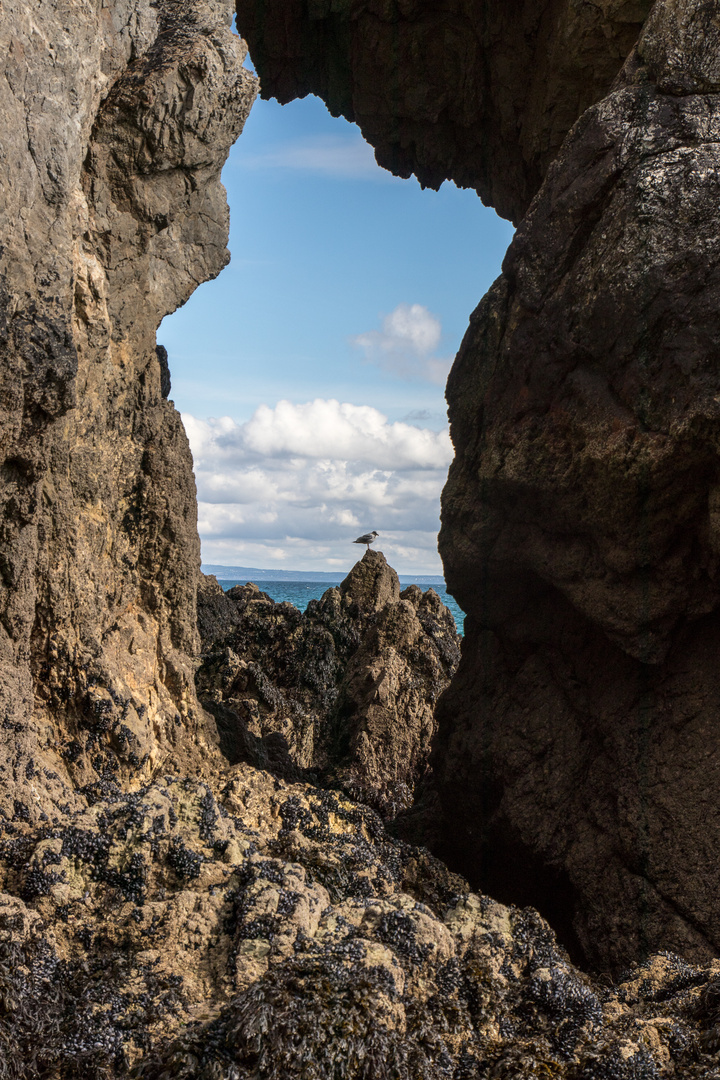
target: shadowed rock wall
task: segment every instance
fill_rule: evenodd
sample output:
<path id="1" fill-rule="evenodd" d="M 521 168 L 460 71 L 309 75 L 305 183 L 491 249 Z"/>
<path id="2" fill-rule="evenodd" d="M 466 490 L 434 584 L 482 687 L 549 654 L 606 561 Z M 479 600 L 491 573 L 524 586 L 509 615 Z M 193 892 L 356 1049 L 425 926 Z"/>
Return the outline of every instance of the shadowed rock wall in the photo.
<path id="1" fill-rule="evenodd" d="M 0 803 L 9 814 L 34 815 L 73 798 L 72 790 L 113 776 L 146 775 L 198 724 L 191 659 L 197 648 L 195 598 L 199 561 L 194 480 L 187 438 L 168 395 L 154 336 L 160 320 L 225 265 L 228 212 L 218 173 L 255 97 L 255 79 L 242 68 L 245 47 L 230 29 L 232 7 L 226 0 L 158 0 L 29 5 L 11 0 L 4 4 L 0 29 L 4 70 L 0 86 L 0 184 L 0 347 L 2 368 L 0 562 L 0 722 L 5 726 L 0 755 Z"/>
<path id="2" fill-rule="evenodd" d="M 484 201 L 515 222 L 522 217 L 573 122 L 607 91 L 633 45 L 652 0 L 606 0 L 581 4 L 570 0 L 518 0 L 316 0 L 237 0 L 238 27 L 248 42 L 264 95 L 284 103 L 312 92 L 323 98 L 332 113 L 357 122 L 381 165 L 401 177 L 417 176 L 422 184 L 436 189 L 446 179 L 477 190 Z"/>
<path id="3" fill-rule="evenodd" d="M 720 133 L 717 10 L 707 5 L 659 3 L 612 94 L 585 114 L 572 131 L 505 258 L 502 276 L 474 314 L 447 387 L 456 455 L 444 495 L 441 547 L 450 589 L 469 613 L 462 666 L 442 708 L 436 760 L 450 829 L 444 851 L 498 895 L 519 894 L 543 908 L 561 899 L 585 955 L 598 965 L 616 965 L 660 946 L 703 957 L 720 949 L 716 851 L 720 842 L 718 612 L 720 389 L 717 360 L 720 320 L 718 137 Z M 523 858 L 534 868 L 521 881 Z"/>

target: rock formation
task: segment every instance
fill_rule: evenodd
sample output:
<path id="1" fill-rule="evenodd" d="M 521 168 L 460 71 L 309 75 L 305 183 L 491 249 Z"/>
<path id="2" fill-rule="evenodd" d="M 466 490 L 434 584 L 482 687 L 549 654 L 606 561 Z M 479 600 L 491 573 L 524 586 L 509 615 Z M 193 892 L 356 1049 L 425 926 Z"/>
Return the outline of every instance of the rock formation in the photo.
<path id="1" fill-rule="evenodd" d="M 612 969 L 659 947 L 706 959 L 720 948 L 717 852 L 720 841 L 720 760 L 716 732 L 720 693 L 715 657 L 720 641 L 718 474 L 720 395 L 715 359 L 718 336 L 718 6 L 695 0 L 659 0 L 653 5 L 604 4 L 372 3 L 239 2 L 239 16 L 267 93 L 284 99 L 311 91 L 323 94 L 331 109 L 356 119 L 384 165 L 433 185 L 448 177 L 475 188 L 502 213 L 522 221 L 496 284 L 474 314 L 447 387 L 456 455 L 444 496 L 441 547 L 449 587 L 468 614 L 461 667 L 441 705 L 435 767 L 447 822 L 439 854 L 501 899 L 537 904 L 585 961 Z"/>
<path id="2" fill-rule="evenodd" d="M 0 1010 L 0 1076 L 14 1078 L 177 1080 L 401 1080 L 552 1075 L 560 1080 L 635 1080 L 639 1077 L 708 1080 L 718 1057 L 720 964 L 697 967 L 663 955 L 629 970 L 613 988 L 594 982 L 574 968 L 537 912 L 502 906 L 470 888 L 424 850 L 388 841 L 375 814 L 330 792 L 279 780 L 244 763 L 222 773 L 206 769 L 192 781 L 159 775 L 152 784 L 38 826 L 5 823 L 0 848 Z"/>
<path id="3" fill-rule="evenodd" d="M 456 458 L 444 497 L 443 552 L 450 586 L 469 612 L 461 666 L 441 704 L 434 766 L 445 815 L 441 850 L 473 879 L 468 884 L 421 848 L 387 838 L 380 816 L 337 791 L 299 781 L 305 768 L 394 814 L 392 791 L 417 783 L 432 727 L 428 704 L 453 666 L 454 639 L 439 600 L 400 587 L 376 552 L 303 617 L 246 586 L 229 595 L 202 584 L 201 629 L 207 644 L 198 682 L 215 720 L 196 701 L 198 546 L 191 454 L 169 395 L 168 358 L 154 345 L 158 322 L 226 263 L 227 209 L 218 174 L 257 92 L 227 0 L 52 0 L 42 5 L 3 0 L 0 22 L 0 359 L 2 363 L 0 580 L 0 1080 L 278 1080 L 557 1077 L 561 1080 L 707 1079 L 716 1074 L 720 1034 L 717 711 L 720 390 L 713 361 L 718 333 L 718 5 L 688 0 L 603 0 L 597 3 L 387 0 L 239 0 L 239 16 L 268 94 L 323 93 L 333 110 L 356 119 L 384 164 L 433 186 L 451 176 L 522 223 L 498 281 L 473 317 L 448 387 Z M 499 902 L 537 903 L 582 957 L 607 970 L 632 962 L 615 983 L 580 973 L 536 911 Z"/>
<path id="4" fill-rule="evenodd" d="M 605 0 L 587 3 L 488 0 L 237 0 L 239 28 L 248 42 L 264 95 L 284 103 L 312 92 L 323 98 L 332 114 L 356 122 L 381 165 L 403 178 L 415 174 L 422 184 L 436 189 L 446 179 L 477 190 L 484 201 L 512 220 L 520 221 L 574 121 L 607 91 L 636 40 L 653 0 Z"/>
<path id="5" fill-rule="evenodd" d="M 434 707 L 459 661 L 459 639 L 452 616 L 432 589 L 424 593 L 414 584 L 401 593 L 397 576 L 380 552 L 368 550 L 339 587 L 329 589 L 320 600 L 311 600 L 304 614 L 289 603 L 275 603 L 254 585 L 237 586 L 225 593 L 213 577 L 203 579 L 197 598 L 202 661 L 196 680 L 200 702 L 216 718 L 223 752 L 229 761 L 263 761 L 284 773 L 292 765 L 330 781 L 391 818 L 411 804 L 416 786 L 426 770 L 434 727 Z M 282 746 L 289 750 L 289 760 L 282 764 Z"/>
<path id="6" fill-rule="evenodd" d="M 219 172 L 255 97 L 256 79 L 242 67 L 246 48 L 232 31 L 230 0 L 117 0 L 69 6 L 58 1 L 37 5 L 5 0 L 0 21 L 4 76 L 0 83 L 0 361 L 2 365 L 2 500 L 0 548 L 0 708 L 5 735 L 0 751 L 0 805 L 9 814 L 43 815 L 62 802 L 82 806 L 77 790 L 114 778 L 147 777 L 171 751 L 177 760 L 194 745 L 202 716 L 195 704 L 192 658 L 197 648 L 195 601 L 199 554 L 191 455 L 179 416 L 163 395 L 163 365 L 154 338 L 159 321 L 225 265 L 228 212 Z"/>

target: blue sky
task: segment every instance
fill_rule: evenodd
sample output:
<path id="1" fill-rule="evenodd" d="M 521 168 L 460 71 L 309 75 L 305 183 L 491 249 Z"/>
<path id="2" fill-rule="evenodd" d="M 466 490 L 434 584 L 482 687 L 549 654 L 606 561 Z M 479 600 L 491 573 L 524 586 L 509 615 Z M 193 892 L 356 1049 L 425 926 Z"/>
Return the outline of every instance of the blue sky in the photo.
<path id="1" fill-rule="evenodd" d="M 331 117 L 320 100 L 310 97 L 285 106 L 258 100 L 223 172 L 231 212 L 230 265 L 162 323 L 157 338 L 168 349 L 174 402 L 184 417 L 195 459 L 203 558 L 208 562 L 294 569 L 343 569 L 351 566 L 360 549 L 348 546 L 358 533 L 377 528 L 380 548 L 400 573 L 442 572 L 436 548 L 440 491 L 451 455 L 446 423 L 444 381 L 473 309 L 498 273 L 512 227 L 483 206 L 475 194 L 445 183 L 439 192 L 422 191 L 416 180 L 402 181 L 379 168 L 355 125 Z"/>

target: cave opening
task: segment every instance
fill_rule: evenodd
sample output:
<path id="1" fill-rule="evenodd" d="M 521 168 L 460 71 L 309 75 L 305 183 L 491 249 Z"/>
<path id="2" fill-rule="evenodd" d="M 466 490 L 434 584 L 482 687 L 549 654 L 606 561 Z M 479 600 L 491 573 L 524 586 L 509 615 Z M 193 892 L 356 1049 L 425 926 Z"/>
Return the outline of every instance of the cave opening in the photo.
<path id="1" fill-rule="evenodd" d="M 416 180 L 400 180 L 378 166 L 355 124 L 331 116 L 323 102 L 312 96 L 284 105 L 258 98 L 222 172 L 230 207 L 230 263 L 215 281 L 203 284 L 183 307 L 163 321 L 157 340 L 168 349 L 174 402 L 184 418 L 194 456 L 199 504 L 199 526 L 205 564 L 346 573 L 359 551 L 350 544 L 359 533 L 377 528 L 387 560 L 402 574 L 442 574 L 436 547 L 440 493 L 451 456 L 443 394 L 446 376 L 472 311 L 497 274 L 512 233 L 511 225 L 483 206 L 475 193 L 446 182 L 438 192 L 422 189 Z"/>
<path id="2" fill-rule="evenodd" d="M 382 549 L 398 571 L 441 571 L 440 564 L 420 561 L 434 550 L 439 497 L 448 462 L 440 459 L 433 471 L 415 460 L 390 470 L 378 445 L 357 448 L 383 425 L 377 444 L 398 424 L 430 439 L 445 433 L 444 380 L 470 314 L 497 275 L 514 230 L 471 192 L 446 182 L 439 192 L 421 189 L 416 180 L 399 180 L 378 167 L 355 126 L 330 116 L 321 100 L 311 97 L 285 105 L 258 99 L 222 173 L 230 204 L 230 264 L 215 281 L 203 284 L 183 307 L 164 320 L 157 339 L 169 350 L 174 402 L 183 415 L 195 460 L 204 566 L 215 572 L 218 565 L 308 570 L 341 568 L 342 577 L 358 553 L 349 546 L 355 530 L 379 524 L 374 514 L 386 513 L 394 483 L 421 480 Z M 577 963 L 583 954 L 569 918 L 568 883 L 506 837 L 498 841 L 503 869 L 484 866 L 481 880 L 448 851 L 444 855 L 479 888 L 505 903 L 538 907 Z M 225 756 L 235 761 L 235 715 L 217 716 Z M 349 418 L 365 425 L 352 442 L 340 425 Z M 400 308 L 407 322 L 387 320 Z M 312 481 L 302 490 L 304 471 Z"/>
<path id="3" fill-rule="evenodd" d="M 195 460 L 204 566 L 217 573 L 218 564 L 306 570 L 349 568 L 357 552 L 347 543 L 357 529 L 375 524 L 392 489 L 377 448 L 365 449 L 365 459 L 342 461 L 342 438 L 334 431 L 333 467 L 327 464 L 328 446 L 311 429 L 313 423 L 339 424 L 343 409 L 372 410 L 386 420 L 383 436 L 398 423 L 432 438 L 445 431 L 444 380 L 470 314 L 499 272 L 513 227 L 481 204 L 476 194 L 447 182 L 438 192 L 422 190 L 416 180 L 396 179 L 379 167 L 355 126 L 331 116 L 321 100 L 311 97 L 285 105 L 258 99 L 222 173 L 229 201 L 231 262 L 215 281 L 203 284 L 183 307 L 163 321 L 158 338 L 169 351 L 174 403 L 183 415 Z M 496 874 L 489 863 L 480 878 L 449 851 L 443 855 L 476 886 L 506 903 L 538 906 L 576 962 L 583 955 L 567 913 L 567 885 L 505 837 L 498 844 L 504 869 Z M 421 543 L 434 550 L 439 497 L 448 463 L 440 461 L 437 470 L 427 470 L 390 544 L 382 543 L 390 562 L 400 570 L 441 570 L 439 563 L 420 565 L 402 526 L 415 513 L 414 532 L 424 532 Z M 381 356 L 383 327 L 377 317 L 403 305 L 423 309 L 413 326 Z M 235 761 L 235 714 L 229 726 L 216 714 L 224 754 Z M 278 476 L 292 454 L 296 454 L 285 491 L 279 489 Z M 351 470 L 367 484 L 366 492 L 348 495 Z M 334 401 L 341 410 L 301 414 L 314 403 Z M 413 481 L 420 470 L 399 468 L 393 479 Z M 374 356 L 352 339 L 366 336 L 378 347 Z M 299 494 L 301 472 L 309 472 L 312 484 Z M 282 513 L 293 513 L 294 535 L 289 535 Z M 281 433 L 271 425 L 283 422 L 298 429 Z M 344 488 L 333 473 L 342 465 Z M 365 432 L 377 416 L 364 415 Z M 260 418 L 266 423 L 264 454 Z M 302 438 L 313 444 L 303 455 Z"/>

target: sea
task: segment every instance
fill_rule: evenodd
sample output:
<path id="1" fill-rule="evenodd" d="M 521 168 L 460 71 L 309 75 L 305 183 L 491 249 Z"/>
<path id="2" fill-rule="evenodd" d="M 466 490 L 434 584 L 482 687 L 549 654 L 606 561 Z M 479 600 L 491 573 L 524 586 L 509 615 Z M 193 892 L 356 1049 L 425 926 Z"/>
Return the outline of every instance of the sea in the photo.
<path id="1" fill-rule="evenodd" d="M 281 580 L 261 579 L 258 574 L 254 583 L 276 602 L 289 602 L 303 612 L 311 599 L 318 599 L 330 588 L 341 583 L 344 577 L 338 576 L 337 581 L 330 580 L 316 581 L 301 580 L 297 581 L 286 579 Z M 432 587 L 453 614 L 459 635 L 463 633 L 464 614 L 454 599 L 447 591 L 444 584 L 439 584 L 436 579 L 426 581 L 400 576 L 401 590 L 414 582 L 424 591 Z M 227 591 L 234 586 L 246 584 L 250 578 L 221 579 L 217 574 L 217 567 L 209 567 L 202 567 L 207 573 L 215 573 L 223 589 Z"/>

